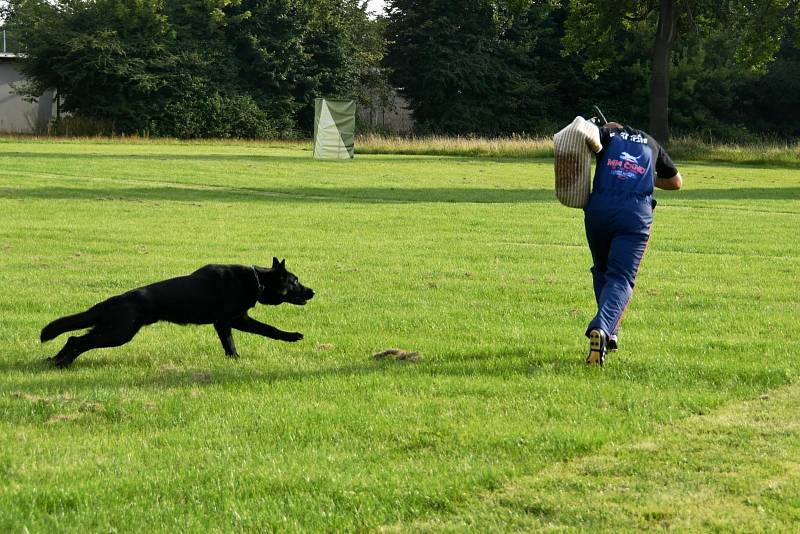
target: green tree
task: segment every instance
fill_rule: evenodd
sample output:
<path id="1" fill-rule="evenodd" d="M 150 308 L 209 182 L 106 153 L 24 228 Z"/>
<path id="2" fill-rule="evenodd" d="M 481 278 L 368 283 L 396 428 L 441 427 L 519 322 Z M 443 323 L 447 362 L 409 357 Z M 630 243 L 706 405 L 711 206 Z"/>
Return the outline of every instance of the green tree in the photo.
<path id="1" fill-rule="evenodd" d="M 225 12 L 241 16 L 241 22 L 228 28 L 228 41 L 232 44 L 234 56 L 242 86 L 273 115 L 288 116 L 304 132 L 309 133 L 313 126 L 314 101 L 315 97 L 352 97 L 370 65 L 378 64 L 383 46 L 378 42 L 367 40 L 364 31 L 368 26 L 365 3 L 354 0 L 242 0 L 241 4 Z"/>
<path id="2" fill-rule="evenodd" d="M 765 76 L 746 84 L 742 91 L 742 98 L 746 115 L 744 119 L 753 130 L 782 138 L 800 138 L 800 48 L 796 37 L 794 40 L 784 40 L 774 62 Z"/>
<path id="3" fill-rule="evenodd" d="M 354 91 L 369 62 L 375 62 L 374 56 L 361 51 L 366 42 L 360 33 L 366 19 L 365 7 L 354 0 L 10 0 L 4 14 L 26 50 L 19 63 L 30 82 L 25 92 L 34 97 L 49 88 L 57 88 L 66 110 L 83 117 L 110 121 L 118 133 L 148 132 L 155 135 L 173 135 L 182 137 L 229 136 L 262 136 L 299 130 L 311 131 L 314 96 L 349 96 Z"/>
<path id="4" fill-rule="evenodd" d="M 353 47 L 356 55 L 357 78 L 353 91 L 353 95 L 360 105 L 367 107 L 391 107 L 393 93 L 388 69 L 383 66 L 383 60 L 387 52 L 388 45 L 386 36 L 387 32 L 387 20 L 385 16 L 378 16 L 373 19 L 367 16 L 354 17 L 352 33 L 356 41 Z"/>
<path id="5" fill-rule="evenodd" d="M 163 73 L 171 67 L 173 60 L 168 50 L 171 39 L 159 0 L 97 0 L 91 4 L 75 0 L 62 0 L 52 3 L 42 0 L 10 0 L 8 8 L 10 25 L 25 48 L 25 55 L 20 63 L 22 71 L 30 81 L 25 91 L 35 97 L 54 87 L 64 100 L 64 109 L 91 118 L 112 120 L 122 131 L 141 131 L 146 127 L 148 102 L 164 85 Z"/>
<path id="6" fill-rule="evenodd" d="M 388 39 L 390 43 L 386 64 L 392 71 L 392 80 L 408 101 L 420 128 L 447 133 L 474 133 L 491 135 L 523 130 L 532 131 L 541 126 L 547 110 L 546 96 L 552 92 L 552 87 L 542 81 L 542 50 L 539 46 L 552 31 L 549 22 L 550 4 L 536 2 L 473 0 L 394 0 L 389 3 L 388 18 Z"/>
<path id="7" fill-rule="evenodd" d="M 705 37 L 724 33 L 727 46 L 736 62 L 746 70 L 763 70 L 774 57 L 780 45 L 780 37 L 798 23 L 798 0 L 733 1 L 729 0 L 649 0 L 645 2 L 626 0 L 607 2 L 599 0 L 571 0 L 565 43 L 567 52 L 580 52 L 585 58 L 585 71 L 593 76 L 619 65 L 619 43 L 636 35 L 648 35 L 650 39 L 649 130 L 658 140 L 667 141 L 670 135 L 669 114 L 671 71 L 674 62 L 673 51 L 681 35 L 692 32 Z"/>

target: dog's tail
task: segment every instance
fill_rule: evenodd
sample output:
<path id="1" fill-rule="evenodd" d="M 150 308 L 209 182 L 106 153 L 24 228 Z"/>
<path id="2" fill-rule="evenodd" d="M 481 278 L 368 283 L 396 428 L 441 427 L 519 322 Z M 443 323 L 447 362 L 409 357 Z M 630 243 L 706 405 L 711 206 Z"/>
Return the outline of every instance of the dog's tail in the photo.
<path id="1" fill-rule="evenodd" d="M 65 332 L 87 328 L 94 325 L 98 319 L 99 313 L 96 306 L 86 311 L 76 314 L 60 318 L 53 321 L 43 328 L 40 336 L 41 342 L 45 342 L 55 338 Z"/>

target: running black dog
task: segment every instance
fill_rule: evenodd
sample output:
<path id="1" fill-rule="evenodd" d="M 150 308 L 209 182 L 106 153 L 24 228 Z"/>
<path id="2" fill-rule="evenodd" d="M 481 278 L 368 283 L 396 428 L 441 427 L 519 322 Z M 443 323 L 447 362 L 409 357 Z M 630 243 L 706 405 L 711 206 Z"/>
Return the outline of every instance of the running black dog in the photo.
<path id="1" fill-rule="evenodd" d="M 180 324 L 213 324 L 227 356 L 238 357 L 232 335 L 232 328 L 288 342 L 295 342 L 304 338 L 300 332 L 286 332 L 250 318 L 246 312 L 256 304 L 277 305 L 284 303 L 303 305 L 314 296 L 313 290 L 300 284 L 296 276 L 286 270 L 285 263 L 274 258 L 272 268 L 236 265 L 206 265 L 189 275 L 166 280 L 135 289 L 100 302 L 84 312 L 58 319 L 47 325 L 41 332 L 41 342 L 48 341 L 65 332 L 92 327 L 85 335 L 70 337 L 64 346 L 52 360 L 57 367 L 68 367 L 81 353 L 98 348 L 120 346 L 131 340 L 142 326 L 164 321 Z"/>

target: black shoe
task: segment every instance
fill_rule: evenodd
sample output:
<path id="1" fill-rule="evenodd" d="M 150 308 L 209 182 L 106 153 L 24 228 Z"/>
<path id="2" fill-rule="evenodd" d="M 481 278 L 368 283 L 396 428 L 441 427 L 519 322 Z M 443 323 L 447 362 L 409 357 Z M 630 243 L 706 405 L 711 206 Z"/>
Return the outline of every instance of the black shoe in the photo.
<path id="1" fill-rule="evenodd" d="M 589 352 L 586 360 L 587 364 L 596 364 L 603 366 L 608 349 L 608 341 L 605 332 L 599 329 L 592 329 L 589 334 Z"/>
<path id="2" fill-rule="evenodd" d="M 612 352 L 618 350 L 618 338 L 616 334 L 612 334 L 608 339 L 608 351 Z"/>

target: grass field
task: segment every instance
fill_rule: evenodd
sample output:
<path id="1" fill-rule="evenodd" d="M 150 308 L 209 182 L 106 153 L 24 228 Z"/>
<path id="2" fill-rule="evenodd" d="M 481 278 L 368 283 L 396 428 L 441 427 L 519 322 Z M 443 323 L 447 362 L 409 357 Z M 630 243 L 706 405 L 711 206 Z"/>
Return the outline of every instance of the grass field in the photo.
<path id="1" fill-rule="evenodd" d="M 631 530 L 655 528 L 788 531 L 800 521 L 800 367 L 797 338 L 800 291 L 800 169 L 679 161 L 686 189 L 660 193 L 652 239 L 620 337 L 621 348 L 602 369 L 585 367 L 583 330 L 594 310 L 581 212 L 559 206 L 552 194 L 551 160 L 360 154 L 353 162 L 317 163 L 301 145 L 2 141 L 0 148 L 0 532 L 86 531 L 496 531 L 542 529 Z M 108 296 L 212 262 L 268 265 L 276 255 L 318 294 L 306 307 L 257 308 L 252 316 L 281 328 L 302 331 L 307 339 L 290 345 L 238 332 L 239 360 L 226 360 L 212 327 L 150 326 L 124 347 L 86 353 L 64 372 L 41 362 L 58 351 L 63 338 L 41 346 L 37 333 L 51 319 L 80 310 Z M 371 354 L 393 346 L 422 353 L 417 363 L 374 359 Z"/>

